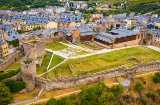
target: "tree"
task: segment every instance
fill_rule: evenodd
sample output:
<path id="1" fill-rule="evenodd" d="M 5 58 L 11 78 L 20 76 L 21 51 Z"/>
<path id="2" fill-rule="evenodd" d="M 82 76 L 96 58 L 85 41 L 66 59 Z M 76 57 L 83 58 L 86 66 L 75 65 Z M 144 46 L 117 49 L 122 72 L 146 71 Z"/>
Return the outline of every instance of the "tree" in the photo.
<path id="1" fill-rule="evenodd" d="M 135 90 L 137 91 L 141 91 L 145 88 L 143 86 L 140 82 L 137 82 L 134 87 Z"/>
<path id="2" fill-rule="evenodd" d="M 113 26 L 112 24 L 110 27 L 110 30 L 112 30 Z"/>
<path id="3" fill-rule="evenodd" d="M 123 93 L 124 91 L 124 85 L 123 87 L 120 83 L 119 85 L 113 85 L 111 89 L 113 92 Z"/>
<path id="4" fill-rule="evenodd" d="M 52 97 L 52 99 L 51 97 L 47 103 L 47 105 L 57 105 L 57 100 L 56 99 Z"/>
<path id="5" fill-rule="evenodd" d="M 6 41 L 10 44 L 8 45 L 13 45 L 15 47 L 19 46 L 19 40 L 17 39 L 10 41 Z"/>
<path id="6" fill-rule="evenodd" d="M 115 96 L 112 92 L 107 92 L 109 93 L 104 92 L 98 99 L 99 103 L 102 104 L 106 103 L 106 101 L 110 101 L 115 100 L 116 97 Z"/>
<path id="7" fill-rule="evenodd" d="M 153 79 L 154 83 L 160 83 L 160 72 L 156 73 L 153 77 Z"/>
<path id="8" fill-rule="evenodd" d="M 158 26 L 155 26 L 155 29 L 158 29 Z"/>
<path id="9" fill-rule="evenodd" d="M 25 88 L 26 87 L 26 83 L 23 81 L 7 80 L 3 82 L 5 83 L 4 84 L 8 87 L 9 87 L 11 93 L 12 92 L 18 92 Z"/>
<path id="10" fill-rule="evenodd" d="M 13 97 L 11 93 L 10 92 L 9 88 L 5 86 L 1 81 L 0 84 L 0 104 L 3 105 L 7 105 L 11 103 L 12 101 L 13 103 Z"/>

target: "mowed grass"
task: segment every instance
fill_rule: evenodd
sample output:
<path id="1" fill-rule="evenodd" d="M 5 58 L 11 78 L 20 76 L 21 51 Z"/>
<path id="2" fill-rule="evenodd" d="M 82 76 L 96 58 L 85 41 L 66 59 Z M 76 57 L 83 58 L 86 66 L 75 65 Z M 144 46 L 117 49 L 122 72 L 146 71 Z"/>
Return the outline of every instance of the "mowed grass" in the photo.
<path id="1" fill-rule="evenodd" d="M 47 71 L 46 70 L 52 55 L 52 53 L 47 52 L 43 59 L 42 65 L 39 67 L 37 67 L 37 73 L 38 75 L 43 73 Z M 59 56 L 54 54 L 52 61 L 50 65 L 49 69 L 55 66 L 64 60 L 65 59 Z"/>
<path id="2" fill-rule="evenodd" d="M 8 71 L 11 70 L 16 70 L 20 68 L 21 66 L 21 62 L 22 58 L 20 58 L 8 67 L 7 68 L 6 70 Z"/>
<path id="3" fill-rule="evenodd" d="M 139 46 L 141 47 L 126 48 L 128 49 L 119 50 L 111 52 L 110 52 L 103 54 L 95 55 L 83 58 L 69 60 L 55 69 L 49 72 L 48 77 L 50 78 L 65 77 L 69 77 L 75 75 L 83 75 L 89 73 L 93 73 L 113 68 L 117 68 L 123 66 L 121 65 L 126 65 L 130 64 L 128 60 L 130 58 L 136 58 L 141 61 L 144 62 L 148 62 L 153 61 L 160 60 L 160 53 L 151 49 L 145 47 Z M 72 63 L 72 69 L 74 72 L 72 75 L 69 65 L 71 65 Z"/>
<path id="4" fill-rule="evenodd" d="M 56 51 L 66 49 L 64 48 L 68 48 L 69 47 L 65 45 L 60 43 L 61 42 L 51 42 L 53 43 L 46 44 L 46 48 L 49 49 Z M 66 41 L 65 43 L 67 43 Z"/>

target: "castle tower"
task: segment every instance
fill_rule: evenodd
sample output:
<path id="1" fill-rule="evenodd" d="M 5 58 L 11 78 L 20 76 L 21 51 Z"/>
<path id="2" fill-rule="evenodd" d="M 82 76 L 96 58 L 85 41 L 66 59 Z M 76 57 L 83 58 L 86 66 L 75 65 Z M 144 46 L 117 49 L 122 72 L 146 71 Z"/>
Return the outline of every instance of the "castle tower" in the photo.
<path id="1" fill-rule="evenodd" d="M 31 40 L 27 41 L 23 41 L 22 43 L 24 50 L 25 55 L 27 55 L 30 51 L 31 49 L 35 49 L 36 53 L 37 58 L 38 57 L 42 57 L 46 54 L 45 47 L 45 42 L 44 41 L 36 40 Z"/>
<path id="2" fill-rule="evenodd" d="M 22 59 L 21 64 L 21 72 L 23 81 L 26 83 L 26 88 L 27 92 L 30 92 L 34 90 L 35 86 L 36 70 L 36 61 L 37 57 L 43 57 L 46 53 L 45 49 L 45 45 L 44 41 L 36 40 L 30 40 L 26 41 L 23 41 L 22 43 L 25 55 L 26 56 Z"/>
<path id="3" fill-rule="evenodd" d="M 35 87 L 35 83 L 36 71 L 36 63 L 34 58 L 24 58 L 21 62 L 21 68 L 22 78 L 23 80 L 26 84 L 26 88 L 27 92 L 29 92 L 33 91 Z"/>

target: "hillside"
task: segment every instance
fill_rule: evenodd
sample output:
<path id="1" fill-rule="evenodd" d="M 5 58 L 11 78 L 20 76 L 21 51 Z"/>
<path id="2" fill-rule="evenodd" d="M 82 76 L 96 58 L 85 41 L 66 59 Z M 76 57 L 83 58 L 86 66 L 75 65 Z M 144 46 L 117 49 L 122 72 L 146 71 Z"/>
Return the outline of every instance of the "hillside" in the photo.
<path id="1" fill-rule="evenodd" d="M 46 6 L 47 5 L 52 5 L 59 6 L 62 4 L 56 1 L 58 0 L 0 0 L 0 10 L 13 10 L 22 11 L 27 10 L 31 8 L 37 8 L 42 7 L 42 8 Z"/>

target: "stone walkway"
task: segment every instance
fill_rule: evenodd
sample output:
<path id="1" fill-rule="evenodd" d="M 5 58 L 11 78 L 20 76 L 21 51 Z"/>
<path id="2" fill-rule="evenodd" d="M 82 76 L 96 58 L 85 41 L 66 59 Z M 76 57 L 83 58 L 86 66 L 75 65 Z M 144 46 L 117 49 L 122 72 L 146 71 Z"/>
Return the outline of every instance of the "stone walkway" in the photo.
<path id="1" fill-rule="evenodd" d="M 154 50 L 160 52 L 160 48 L 157 48 L 159 47 L 148 45 L 150 46 L 146 46 L 146 47 Z"/>

